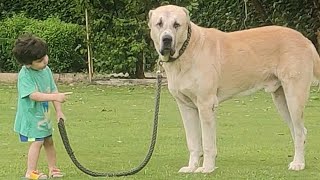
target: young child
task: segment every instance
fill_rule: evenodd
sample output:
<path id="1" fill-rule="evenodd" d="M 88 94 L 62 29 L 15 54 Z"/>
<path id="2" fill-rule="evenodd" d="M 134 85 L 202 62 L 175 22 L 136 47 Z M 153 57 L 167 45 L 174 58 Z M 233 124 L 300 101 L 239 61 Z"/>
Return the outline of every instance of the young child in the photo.
<path id="1" fill-rule="evenodd" d="M 56 153 L 52 137 L 52 125 L 49 116 L 49 101 L 53 103 L 56 113 L 58 119 L 65 118 L 61 108 L 61 103 L 65 102 L 67 93 L 59 93 L 53 78 L 52 72 L 48 66 L 48 54 L 47 56 L 48 48 L 46 42 L 41 39 L 30 34 L 26 34 L 19 37 L 16 41 L 13 50 L 13 54 L 19 63 L 23 65 L 19 73 L 17 86 L 18 88 L 18 96 L 17 111 L 15 119 L 14 130 L 15 132 L 19 133 L 20 141 L 23 142 L 30 142 L 29 152 L 28 150 L 27 169 L 25 174 L 25 178 L 30 179 L 43 179 L 61 177 L 63 176 L 62 172 L 56 167 Z M 37 170 L 37 163 L 42 146 L 45 148 L 49 171 L 49 176 Z"/>

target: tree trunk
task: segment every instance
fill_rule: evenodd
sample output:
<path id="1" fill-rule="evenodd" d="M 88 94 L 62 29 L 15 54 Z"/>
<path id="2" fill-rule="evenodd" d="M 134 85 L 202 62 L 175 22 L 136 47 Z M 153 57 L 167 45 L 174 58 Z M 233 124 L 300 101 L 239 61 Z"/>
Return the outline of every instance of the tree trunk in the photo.
<path id="1" fill-rule="evenodd" d="M 141 58 L 138 58 L 138 61 L 136 63 L 136 70 L 135 74 L 136 78 L 140 79 L 144 79 L 145 78 L 144 69 L 144 57 L 145 59 L 144 54 L 144 52 L 141 53 Z"/>
<path id="2" fill-rule="evenodd" d="M 256 12 L 258 13 L 265 23 L 264 25 L 272 25 L 273 23 L 268 17 L 267 13 L 263 6 L 259 0 L 251 0 L 252 3 L 255 8 Z"/>

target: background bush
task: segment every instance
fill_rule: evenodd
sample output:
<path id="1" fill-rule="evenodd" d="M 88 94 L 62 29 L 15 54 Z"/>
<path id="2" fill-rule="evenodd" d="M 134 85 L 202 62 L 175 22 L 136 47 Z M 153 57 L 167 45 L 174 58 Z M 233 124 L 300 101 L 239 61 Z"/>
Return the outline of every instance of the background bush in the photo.
<path id="1" fill-rule="evenodd" d="M 12 55 L 12 50 L 15 39 L 20 35 L 20 33 L 24 31 L 25 26 L 28 26 L 36 22 L 34 21 L 36 20 L 26 18 L 25 16 L 21 15 L 16 15 L 11 18 L 6 19 L 0 23 L 0 72 L 15 72 L 19 71 L 20 68 L 18 64 Z"/>
<path id="2" fill-rule="evenodd" d="M 85 32 L 83 28 L 79 25 L 61 22 L 58 18 L 49 18 L 43 21 L 38 21 L 25 27 L 24 31 L 32 33 L 44 39 L 48 43 L 49 47 L 49 55 L 50 65 L 51 69 L 55 72 L 78 72 L 85 68 L 86 63 L 83 52 L 84 53 L 87 46 L 84 46 Z"/>
<path id="3" fill-rule="evenodd" d="M 12 17 L 6 19 L 0 23 L 0 35 L 1 39 L 0 44 L 1 49 L 0 50 L 0 72 L 17 72 L 20 68 L 16 61 L 12 55 L 12 50 L 15 40 L 19 35 L 27 32 L 32 33 L 44 39 L 48 43 L 49 49 L 49 54 L 50 66 L 54 72 L 78 72 L 85 69 L 84 52 L 84 38 L 85 33 L 83 27 L 75 24 L 65 23 L 57 18 L 48 18 L 44 21 L 27 18 L 23 15 L 15 15 Z"/>

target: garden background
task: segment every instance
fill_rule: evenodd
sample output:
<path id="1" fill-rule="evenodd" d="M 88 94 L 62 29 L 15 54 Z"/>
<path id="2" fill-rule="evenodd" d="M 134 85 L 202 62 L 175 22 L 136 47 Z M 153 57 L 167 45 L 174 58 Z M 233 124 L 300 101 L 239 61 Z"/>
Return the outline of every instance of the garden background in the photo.
<path id="1" fill-rule="evenodd" d="M 24 32 L 31 32 L 45 39 L 49 45 L 50 66 L 58 79 L 67 74 L 72 73 L 72 80 L 79 81 L 87 74 L 87 44 L 89 43 L 91 47 L 95 81 L 104 74 L 117 73 L 128 73 L 131 78 L 140 78 L 134 80 L 149 81 L 150 86 L 128 86 L 134 79 L 127 79 L 126 84 L 122 79 L 117 83 L 125 86 L 109 86 L 84 83 L 67 83 L 59 84 L 59 91 L 64 92 L 72 91 L 73 93 L 63 105 L 64 112 L 67 118 L 66 125 L 71 143 L 80 162 L 87 168 L 101 172 L 116 172 L 130 169 L 140 163 L 149 145 L 154 109 L 154 79 L 142 79 L 149 76 L 148 72 L 153 72 L 157 56 L 150 38 L 147 23 L 149 10 L 168 3 L 184 6 L 190 11 L 192 21 L 201 26 L 217 28 L 224 31 L 232 31 L 273 24 L 291 27 L 303 33 L 318 47 L 317 36 L 319 25 L 319 0 L 219 0 L 183 0 L 167 1 L 145 0 L 14 0 L 8 1 L 0 0 L 0 135 L 3 139 L 0 143 L 0 179 L 20 179 L 24 174 L 28 146 L 18 142 L 18 138 L 12 127 L 16 110 L 17 91 L 15 83 L 2 83 L 5 73 L 14 75 L 21 69 L 12 56 L 11 52 L 14 40 Z M 217 170 L 210 174 L 181 174 L 177 171 L 187 163 L 188 155 L 184 131 L 177 105 L 167 88 L 163 88 L 161 95 L 157 144 L 150 163 L 140 172 L 132 176 L 107 179 L 136 179 L 140 180 L 159 179 L 189 180 L 223 179 L 265 179 L 316 180 L 320 179 L 319 122 L 319 89 L 312 88 L 305 115 L 308 137 L 306 149 L 306 170 L 299 172 L 287 171 L 287 164 L 291 162 L 293 155 L 293 145 L 287 125 L 282 121 L 273 104 L 269 94 L 260 91 L 252 95 L 233 99 L 220 105 L 217 117 L 218 134 L 217 138 L 218 146 Z M 54 136 L 58 159 L 58 165 L 66 174 L 65 179 L 93 179 L 79 171 L 72 163 L 64 148 L 56 124 Z M 85 8 L 89 16 L 90 42 L 86 38 Z M 45 172 L 46 166 L 44 154 L 42 152 L 38 168 Z"/>

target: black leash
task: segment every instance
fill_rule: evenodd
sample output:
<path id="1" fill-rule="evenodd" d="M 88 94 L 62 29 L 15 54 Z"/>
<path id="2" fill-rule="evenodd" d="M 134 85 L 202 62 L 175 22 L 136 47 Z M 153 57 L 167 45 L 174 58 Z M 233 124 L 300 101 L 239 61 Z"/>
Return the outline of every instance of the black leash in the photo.
<path id="1" fill-rule="evenodd" d="M 69 142 L 63 119 L 60 119 L 58 125 L 59 131 L 65 148 L 69 156 L 78 169 L 87 174 L 94 177 L 116 177 L 132 175 L 138 172 L 144 168 L 150 160 L 153 153 L 156 141 L 157 135 L 158 120 L 159 106 L 160 101 L 161 85 L 162 77 L 161 73 L 157 73 L 157 87 L 155 103 L 154 121 L 153 128 L 151 143 L 150 142 L 149 150 L 146 156 L 139 166 L 127 171 L 119 172 L 98 172 L 92 171 L 86 168 L 82 165 L 79 162 L 76 158 Z"/>

